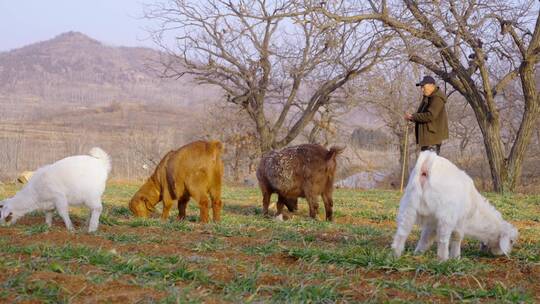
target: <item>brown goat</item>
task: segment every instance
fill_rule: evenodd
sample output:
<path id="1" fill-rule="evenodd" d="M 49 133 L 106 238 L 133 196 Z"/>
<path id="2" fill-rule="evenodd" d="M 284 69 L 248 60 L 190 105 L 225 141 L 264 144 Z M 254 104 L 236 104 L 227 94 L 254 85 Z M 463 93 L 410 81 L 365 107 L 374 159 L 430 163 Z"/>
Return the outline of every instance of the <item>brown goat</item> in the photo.
<path id="1" fill-rule="evenodd" d="M 221 197 L 221 187 L 223 172 L 223 163 L 221 159 L 222 145 L 219 141 L 196 141 L 181 147 L 177 150 L 168 152 L 159 163 L 152 175 L 135 194 L 128 205 L 134 216 L 148 217 L 158 203 L 163 200 L 163 210 L 161 218 L 166 220 L 174 201 L 177 201 L 179 212 L 178 219 L 184 219 L 186 215 L 186 208 L 191 196 L 199 203 L 200 213 L 200 220 L 205 223 L 209 221 L 209 200 L 207 195 L 210 194 L 214 221 L 220 221 L 220 215 L 222 206 Z"/>
<path id="2" fill-rule="evenodd" d="M 263 213 L 267 215 L 272 193 L 278 193 L 277 210 L 276 216 L 281 216 L 284 205 L 291 211 L 297 210 L 297 197 L 304 197 L 308 201 L 310 217 L 316 218 L 318 211 L 318 196 L 321 195 L 324 202 L 326 214 L 326 220 L 331 221 L 333 201 L 332 197 L 334 178 L 336 167 L 336 156 L 342 152 L 344 148 L 333 147 L 328 150 L 317 144 L 304 144 L 297 146 L 286 148 L 280 151 L 271 151 L 263 156 L 257 170 L 257 176 L 263 196 Z"/>

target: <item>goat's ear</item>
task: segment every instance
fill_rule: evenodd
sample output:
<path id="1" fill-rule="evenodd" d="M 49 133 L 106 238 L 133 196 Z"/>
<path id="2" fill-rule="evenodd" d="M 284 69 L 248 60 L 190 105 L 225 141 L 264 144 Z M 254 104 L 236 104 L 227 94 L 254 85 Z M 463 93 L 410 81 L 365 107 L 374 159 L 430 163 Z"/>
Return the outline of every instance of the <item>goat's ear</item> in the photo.
<path id="1" fill-rule="evenodd" d="M 510 252 L 512 247 L 511 245 L 510 238 L 508 235 L 504 234 L 500 236 L 499 242 L 499 246 L 504 255 L 508 256 Z"/>

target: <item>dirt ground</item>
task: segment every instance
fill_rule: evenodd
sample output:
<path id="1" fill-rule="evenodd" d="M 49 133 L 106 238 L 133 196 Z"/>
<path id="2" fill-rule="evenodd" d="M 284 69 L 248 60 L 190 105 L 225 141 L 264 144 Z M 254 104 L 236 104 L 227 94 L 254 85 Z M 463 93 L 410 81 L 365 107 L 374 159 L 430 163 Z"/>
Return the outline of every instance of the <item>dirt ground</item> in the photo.
<path id="1" fill-rule="evenodd" d="M 434 249 L 422 256 L 413 256 L 411 252 L 418 236 L 416 231 L 409 239 L 405 256 L 399 259 L 392 258 L 389 247 L 395 226 L 394 221 L 399 194 L 391 191 L 360 191 L 338 190 L 335 195 L 335 223 L 309 220 L 306 202 L 300 202 L 300 210 L 283 223 L 262 217 L 258 190 L 250 188 L 227 188 L 223 196 L 225 204 L 222 222 L 204 225 L 198 222 L 198 210 L 195 202 L 189 204 L 188 221 L 178 222 L 174 213 L 168 221 L 134 219 L 125 206 L 133 191 L 127 191 L 124 184 L 109 185 L 104 201 L 105 209 L 98 232 L 93 234 L 86 233 L 87 210 L 72 209 L 71 217 L 78 230 L 74 233 L 67 232 L 61 219 L 55 215 L 52 229 L 45 226 L 43 214 L 36 213 L 26 216 L 13 226 L 0 228 L 0 302 L 7 303 L 185 303 L 271 302 L 308 303 L 412 301 L 429 302 L 495 301 L 508 302 L 540 302 L 540 229 L 538 196 L 520 196 L 516 199 L 494 198 L 495 206 L 520 229 L 520 240 L 509 258 L 480 254 L 477 241 L 464 241 L 461 259 L 442 263 L 436 261 Z M 507 200 L 519 205 L 519 212 L 512 206 L 506 206 Z M 16 191 L 14 186 L 8 193 Z"/>

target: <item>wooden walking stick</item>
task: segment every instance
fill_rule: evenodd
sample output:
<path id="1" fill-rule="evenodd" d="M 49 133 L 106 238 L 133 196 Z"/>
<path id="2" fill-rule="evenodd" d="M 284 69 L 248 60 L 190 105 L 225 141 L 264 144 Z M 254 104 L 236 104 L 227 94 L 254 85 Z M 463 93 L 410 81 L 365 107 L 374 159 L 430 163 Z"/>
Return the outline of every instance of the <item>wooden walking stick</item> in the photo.
<path id="1" fill-rule="evenodd" d="M 405 174 L 406 167 L 408 154 L 408 135 L 409 123 L 407 122 L 405 126 L 405 137 L 403 155 L 403 159 L 401 181 L 400 189 L 400 193 L 404 192 L 403 191 L 403 189 Z"/>

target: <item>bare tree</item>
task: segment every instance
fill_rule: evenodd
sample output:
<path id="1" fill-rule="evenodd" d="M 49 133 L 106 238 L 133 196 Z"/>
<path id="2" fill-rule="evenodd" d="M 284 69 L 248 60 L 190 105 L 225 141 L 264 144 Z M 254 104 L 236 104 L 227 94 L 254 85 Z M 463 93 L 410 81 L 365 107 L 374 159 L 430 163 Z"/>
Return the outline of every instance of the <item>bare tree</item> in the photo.
<path id="1" fill-rule="evenodd" d="M 212 138 L 220 140 L 225 145 L 224 153 L 222 157 L 225 165 L 225 179 L 236 182 L 243 182 L 246 177 L 255 172 L 260 155 L 258 140 L 253 123 L 241 109 L 231 104 L 217 103 L 206 106 L 209 119 L 200 125 L 209 133 L 212 134 Z"/>
<path id="2" fill-rule="evenodd" d="M 192 75 L 198 83 L 212 84 L 221 88 L 227 97 L 227 101 L 241 107 L 254 123 L 261 152 L 285 146 L 295 139 L 313 119 L 321 108 L 329 109 L 328 105 L 334 102 L 333 95 L 352 79 L 367 71 L 378 62 L 382 54 L 382 45 L 387 37 L 374 31 L 370 23 L 341 24 L 329 23 L 326 17 L 319 13 L 297 13 L 305 10 L 303 1 L 227 0 L 170 1 L 149 6 L 145 17 L 160 21 L 161 26 L 153 32 L 155 41 L 169 53 L 171 59 L 165 63 L 164 77 L 180 77 L 184 75 Z M 176 36 L 175 46 L 166 44 L 168 35 Z"/>
<path id="3" fill-rule="evenodd" d="M 348 140 L 350 133 L 345 130 L 348 123 L 343 121 L 343 120 L 350 112 L 354 108 L 358 107 L 360 100 L 355 94 L 357 90 L 356 87 L 358 84 L 358 79 L 343 86 L 339 93 L 334 95 L 333 102 L 326 104 L 320 108 L 317 114 L 313 118 L 309 126 L 304 130 L 302 138 L 304 138 L 310 143 L 316 143 L 324 146 L 328 146 L 331 144 L 342 143 Z M 365 74 L 367 77 L 369 74 Z"/>
<path id="4" fill-rule="evenodd" d="M 345 15 L 318 9 L 335 20 L 347 23 L 363 22 L 367 20 L 376 20 L 382 23 L 385 27 L 394 29 L 403 42 L 404 49 L 410 61 L 423 65 L 449 84 L 467 100 L 474 112 L 484 139 L 484 144 L 490 166 L 494 189 L 500 192 L 507 190 L 514 190 L 521 174 L 522 162 L 529 143 L 535 122 L 540 112 L 540 105 L 538 89 L 535 82 L 535 70 L 540 57 L 540 23 L 538 1 L 529 0 L 515 1 L 469 0 L 422 1 L 408 0 L 388 2 L 384 0 L 377 3 L 370 0 L 371 9 L 369 13 L 364 12 Z M 524 109 L 515 138 L 509 151 L 505 151 L 502 139 L 499 97 L 508 84 L 518 79 L 524 98 Z"/>
<path id="5" fill-rule="evenodd" d="M 395 61 L 389 61 L 378 66 L 377 72 L 371 73 L 369 78 L 358 88 L 357 97 L 366 110 L 373 113 L 384 125 L 387 130 L 394 136 L 396 145 L 399 149 L 400 157 L 399 161 L 400 167 L 404 165 L 408 168 L 408 158 L 404 158 L 405 147 L 414 142 L 414 128 L 403 118 L 404 112 L 413 110 L 419 105 L 420 95 L 414 84 L 420 72 L 409 64 L 401 64 Z"/>

